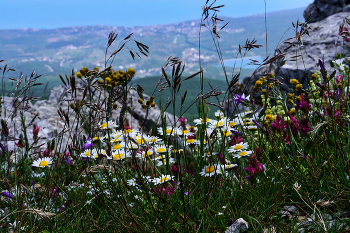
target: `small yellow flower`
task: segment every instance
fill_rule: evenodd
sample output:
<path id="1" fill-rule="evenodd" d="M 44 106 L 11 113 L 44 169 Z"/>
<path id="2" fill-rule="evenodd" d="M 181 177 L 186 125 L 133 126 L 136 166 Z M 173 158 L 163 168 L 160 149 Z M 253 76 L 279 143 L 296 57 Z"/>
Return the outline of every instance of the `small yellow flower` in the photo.
<path id="1" fill-rule="evenodd" d="M 293 98 L 294 96 L 294 94 L 290 93 L 288 94 L 288 98 Z"/>
<path id="2" fill-rule="evenodd" d="M 291 79 L 290 82 L 291 84 L 295 85 L 299 83 L 297 79 Z"/>
<path id="3" fill-rule="evenodd" d="M 257 80 L 255 84 L 256 86 L 260 86 L 264 83 L 260 80 L 259 80 L 258 81 Z"/>
<path id="4" fill-rule="evenodd" d="M 317 76 L 316 74 L 312 74 L 311 76 L 312 80 L 314 80 L 318 77 Z"/>
<path id="5" fill-rule="evenodd" d="M 265 116 L 266 120 L 270 120 L 270 121 L 274 120 L 274 118 L 272 114 L 268 114 L 267 116 L 266 114 L 266 118 Z"/>
<path id="6" fill-rule="evenodd" d="M 265 94 L 266 93 L 266 89 L 262 89 L 261 92 L 261 93 Z"/>
<path id="7" fill-rule="evenodd" d="M 108 76 L 105 80 L 107 84 L 110 84 L 111 80 Z"/>
<path id="8" fill-rule="evenodd" d="M 97 66 L 93 68 L 95 69 L 94 70 L 98 72 L 99 71 L 99 67 Z"/>
<path id="9" fill-rule="evenodd" d="M 296 91 L 301 91 L 302 89 L 302 84 L 297 84 L 296 87 Z"/>
<path id="10" fill-rule="evenodd" d="M 134 76 L 136 72 L 135 71 L 134 69 L 130 67 L 127 71 L 127 74 L 132 77 L 133 76 Z"/>
<path id="11" fill-rule="evenodd" d="M 79 79 L 80 78 L 82 77 L 82 74 L 79 72 L 77 72 L 76 75 Z"/>
<path id="12" fill-rule="evenodd" d="M 296 112 L 295 108 L 291 108 L 290 110 L 290 114 L 294 116 L 296 113 Z"/>

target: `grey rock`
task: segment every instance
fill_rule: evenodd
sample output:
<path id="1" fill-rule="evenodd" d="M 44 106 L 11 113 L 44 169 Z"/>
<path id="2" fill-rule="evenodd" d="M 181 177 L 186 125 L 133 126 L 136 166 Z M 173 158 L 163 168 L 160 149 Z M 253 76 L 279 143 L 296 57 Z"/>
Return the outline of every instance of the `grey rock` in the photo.
<path id="1" fill-rule="evenodd" d="M 248 228 L 248 223 L 242 218 L 240 218 L 236 220 L 225 232 L 226 233 L 238 233 L 242 232 L 247 231 L 249 227 Z"/>
<path id="2" fill-rule="evenodd" d="M 73 127 L 72 125 L 76 116 L 75 112 L 71 110 L 68 113 L 71 126 L 66 126 L 64 121 L 58 115 L 57 111 L 60 107 L 67 112 L 70 102 L 66 100 L 72 100 L 72 96 L 67 87 L 63 86 L 57 86 L 52 89 L 48 100 L 37 101 L 34 105 L 29 101 L 22 101 L 21 97 L 17 99 L 13 97 L 4 97 L 2 105 L 3 107 L 0 118 L 5 120 L 7 122 L 9 130 L 11 136 L 15 137 L 15 141 L 9 141 L 6 143 L 10 150 L 14 149 L 19 136 L 22 132 L 21 121 L 21 117 L 20 115 L 22 112 L 25 118 L 25 123 L 28 127 L 27 132 L 29 144 L 33 144 L 33 124 L 36 124 L 40 128 L 38 145 L 44 144 L 50 140 L 55 139 L 57 144 L 59 134 L 64 130 L 69 128 L 70 132 L 67 133 L 59 139 L 62 144 L 60 148 L 64 149 L 67 142 L 68 144 L 73 133 L 82 133 L 81 129 Z M 152 108 L 147 111 L 143 109 L 137 101 L 139 97 L 135 90 L 131 90 L 129 94 L 128 105 L 131 107 L 126 116 L 131 127 L 139 129 L 142 127 L 143 131 L 146 132 L 155 126 L 161 126 L 161 118 L 160 120 L 161 111 L 158 107 Z M 77 94 L 76 98 L 79 102 L 82 98 L 84 89 L 82 83 L 76 83 L 77 89 Z M 169 126 L 177 122 L 177 118 L 166 112 L 165 114 L 168 126 Z M 112 120 L 118 121 L 121 110 L 117 109 L 112 112 Z M 145 101 L 146 101 L 151 97 L 144 95 Z M 122 106 L 122 100 L 118 101 L 118 105 Z M 92 102 L 97 103 L 97 97 Z M 18 110 L 14 111 L 17 105 Z M 35 116 L 36 118 L 32 121 Z"/>
<path id="3" fill-rule="evenodd" d="M 285 206 L 283 207 L 284 209 L 285 210 L 292 214 L 299 214 L 299 213 L 298 209 L 294 206 Z"/>
<path id="4" fill-rule="evenodd" d="M 282 219 L 287 217 L 291 217 L 292 216 L 291 213 L 285 210 L 280 210 L 278 213 L 280 214 Z"/>
<path id="5" fill-rule="evenodd" d="M 285 91 L 292 87 L 289 80 L 295 78 L 302 84 L 304 88 L 307 87 L 308 78 L 315 72 L 320 70 L 318 63 L 319 59 L 323 60 L 326 68 L 329 74 L 335 70 L 330 65 L 330 61 L 335 60 L 336 53 L 342 51 L 341 43 L 343 42 L 342 37 L 338 36 L 339 27 L 343 22 L 344 18 L 350 14 L 342 12 L 331 16 L 319 22 L 309 24 L 310 29 L 309 32 L 310 36 L 304 35 L 302 38 L 302 43 L 301 47 L 297 46 L 298 44 L 295 38 L 292 40 L 285 41 L 276 48 L 275 55 L 282 53 L 290 44 L 294 45 L 287 51 L 286 57 L 285 55 L 286 64 L 278 69 L 277 68 L 280 63 L 281 63 L 282 59 L 277 60 L 268 67 L 264 66 L 259 68 L 252 74 L 244 78 L 243 84 L 249 83 L 251 89 L 255 84 L 255 82 L 267 73 L 275 72 L 276 78 L 283 83 L 282 88 Z M 299 56 L 295 61 L 291 61 L 295 55 L 302 55 L 303 59 Z M 256 93 L 255 97 L 260 98 L 260 94 Z"/>
<path id="6" fill-rule="evenodd" d="M 350 10 L 350 0 L 316 0 L 311 4 L 310 4 L 304 12 L 303 15 L 305 19 L 311 14 L 313 14 L 312 15 L 309 22 L 312 23 L 320 21 L 326 18 L 331 15 L 341 12 L 349 12 Z"/>

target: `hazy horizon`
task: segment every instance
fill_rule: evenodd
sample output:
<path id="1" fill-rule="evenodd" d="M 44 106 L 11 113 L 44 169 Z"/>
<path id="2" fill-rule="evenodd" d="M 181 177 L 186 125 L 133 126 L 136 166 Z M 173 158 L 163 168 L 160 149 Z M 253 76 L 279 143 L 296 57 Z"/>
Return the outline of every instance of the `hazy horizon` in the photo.
<path id="1" fill-rule="evenodd" d="M 200 19 L 202 11 L 201 6 L 205 4 L 206 0 L 192 0 L 189 2 L 185 0 L 130 0 L 121 2 L 112 0 L 88 1 L 77 0 L 73 1 L 63 0 L 59 2 L 51 0 L 13 0 L 1 4 L 3 9 L 0 19 L 4 23 L 0 25 L 0 29 L 21 29 L 25 28 L 40 29 L 52 29 L 65 27 L 107 25 L 108 26 L 123 26 L 127 27 L 138 26 L 146 26 L 170 24 L 191 20 Z M 265 4 L 264 0 L 217 0 L 214 6 L 225 5 L 218 13 L 219 18 L 224 17 L 240 18 L 255 15 L 264 14 L 265 10 Z M 308 6 L 314 0 L 284 0 L 283 3 L 279 0 L 266 0 L 266 9 L 267 13 L 285 10 L 289 10 Z"/>

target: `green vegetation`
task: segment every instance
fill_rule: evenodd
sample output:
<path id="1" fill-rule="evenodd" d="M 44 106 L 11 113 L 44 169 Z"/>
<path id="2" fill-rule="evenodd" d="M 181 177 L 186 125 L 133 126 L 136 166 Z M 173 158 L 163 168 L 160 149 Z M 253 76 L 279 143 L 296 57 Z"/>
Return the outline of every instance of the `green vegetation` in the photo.
<path id="1" fill-rule="evenodd" d="M 281 85 L 273 74 L 257 80 L 248 97 L 240 91 L 237 76 L 230 78 L 229 84 L 215 83 L 225 93 L 210 89 L 202 71 L 187 80 L 181 71 L 185 67 L 180 59 L 172 58 L 167 60 L 161 81 L 169 86 L 162 93 L 172 101 L 168 108 L 176 113 L 178 98 L 187 82 L 188 98 L 196 96 L 199 89 L 203 92 L 196 101 L 197 117 L 193 120 L 182 117 L 169 127 L 162 111 L 162 126 L 152 133 L 133 128 L 128 124 L 124 116 L 130 106 L 126 100 L 122 106 L 115 106 L 116 100 L 127 99 L 136 70 L 108 67 L 104 70 L 83 68 L 74 75 L 62 80 L 70 90 L 68 109 L 60 109 L 58 115 L 65 123 L 65 130 L 54 140 L 49 141 L 43 148 L 38 146 L 40 128 L 24 119 L 23 108 L 12 109 L 21 116 L 19 135 L 14 135 L 11 126 L 15 120 L 1 115 L 0 176 L 1 182 L 0 217 L 2 230 L 23 232 L 224 232 L 237 218 L 244 218 L 249 224 L 249 232 L 298 232 L 302 227 L 308 232 L 346 232 L 350 223 L 344 216 L 350 208 L 349 200 L 350 150 L 350 91 L 350 58 L 344 58 L 345 64 L 336 64 L 337 73 L 330 73 L 319 60 L 320 70 L 308 78 L 308 88 L 304 89 L 295 77 L 288 77 L 292 86 L 286 93 L 282 91 Z M 154 89 L 155 78 L 134 81 L 145 86 L 136 86 L 141 107 L 146 110 L 151 110 L 160 98 L 154 95 L 147 99 L 143 97 L 144 91 Z M 234 110 L 232 114 L 219 111 L 210 116 L 207 103 L 224 97 L 232 99 Z M 219 6 L 206 5 L 202 21 L 212 32 L 212 21 Z M 80 80 L 86 84 L 84 99 L 75 98 L 76 80 Z M 295 206 L 295 214 L 282 218 L 281 210 L 286 206 Z M 109 49 L 116 38 L 113 32 L 109 36 L 107 51 L 110 64 L 116 54 L 109 55 Z M 18 93 L 37 82 L 35 78 L 26 80 Z M 139 43 L 138 53 L 148 54 L 148 46 Z M 264 106 L 256 106 L 254 99 L 257 95 L 262 99 Z M 119 107 L 121 114 L 113 120 L 112 110 Z M 4 78 L 10 73 L 9 67 L 1 66 Z M 248 41 L 241 53 L 255 45 L 252 41 Z M 238 105 L 248 107 L 248 111 L 238 112 Z M 214 32 L 214 43 L 219 36 Z M 328 221 L 329 216 L 334 216 L 333 221 Z M 168 68 L 175 71 L 168 74 Z M 15 146 L 9 146 L 15 140 Z"/>

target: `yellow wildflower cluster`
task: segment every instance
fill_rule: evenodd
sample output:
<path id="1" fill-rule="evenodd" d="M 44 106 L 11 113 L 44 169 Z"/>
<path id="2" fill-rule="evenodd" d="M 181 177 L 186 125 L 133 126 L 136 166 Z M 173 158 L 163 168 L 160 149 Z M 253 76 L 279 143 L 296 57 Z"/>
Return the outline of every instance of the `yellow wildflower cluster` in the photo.
<path id="1" fill-rule="evenodd" d="M 138 98 L 138 101 L 141 105 L 143 109 L 147 109 L 151 107 L 156 107 L 156 105 L 154 101 L 154 96 L 150 96 L 150 99 L 145 102 L 144 100 L 140 98 L 139 100 Z"/>
<path id="2" fill-rule="evenodd" d="M 130 68 L 125 72 L 121 70 L 117 71 L 116 71 L 112 69 L 108 71 L 103 73 L 102 72 L 98 75 L 102 78 L 98 80 L 97 81 L 98 85 L 106 87 L 114 87 L 120 85 L 124 85 L 130 82 L 135 75 L 136 73 L 134 69 Z M 76 76 L 79 78 L 92 76 L 93 75 L 98 73 L 100 68 L 96 67 L 92 70 L 90 70 L 86 67 L 85 67 L 80 70 L 81 71 L 76 73 Z"/>
<path id="3" fill-rule="evenodd" d="M 266 77 L 264 77 L 260 78 L 260 79 L 256 81 L 255 86 L 253 88 L 254 91 L 258 91 L 260 87 L 264 84 L 265 78 Z"/>
<path id="4" fill-rule="evenodd" d="M 300 83 L 299 82 L 297 79 L 291 79 L 290 82 L 292 85 L 296 85 Z"/>

